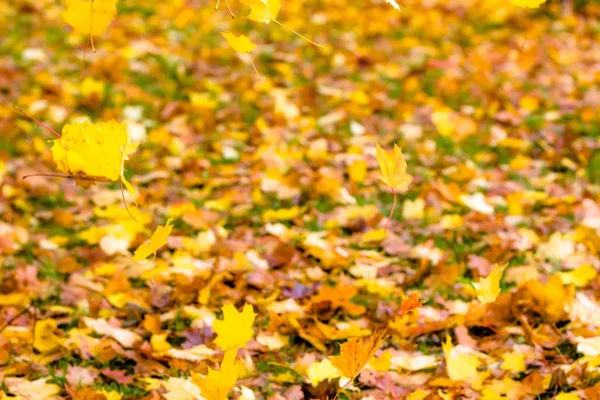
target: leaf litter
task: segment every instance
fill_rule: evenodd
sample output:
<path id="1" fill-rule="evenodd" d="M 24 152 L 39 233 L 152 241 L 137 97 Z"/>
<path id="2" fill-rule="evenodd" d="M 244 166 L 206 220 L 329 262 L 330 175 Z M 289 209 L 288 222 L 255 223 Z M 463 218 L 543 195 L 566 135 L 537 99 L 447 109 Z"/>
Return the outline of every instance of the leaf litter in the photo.
<path id="1" fill-rule="evenodd" d="M 0 365 L 2 398 L 145 399 L 312 399 L 597 398 L 600 378 L 599 267 L 600 234 L 598 44 L 594 37 L 600 8 L 594 2 L 488 1 L 446 0 L 426 3 L 383 1 L 332 3 L 249 1 L 226 4 L 231 13 L 197 1 L 143 2 L 95 0 L 78 2 L 10 2 L 0 5 L 0 49 L 0 266 Z M 80 80 L 81 45 L 95 37 L 102 39 Z M 123 206 L 122 182 L 137 205 Z M 59 171 L 73 179 L 40 176 Z M 262 72 L 258 81 L 246 65 Z"/>

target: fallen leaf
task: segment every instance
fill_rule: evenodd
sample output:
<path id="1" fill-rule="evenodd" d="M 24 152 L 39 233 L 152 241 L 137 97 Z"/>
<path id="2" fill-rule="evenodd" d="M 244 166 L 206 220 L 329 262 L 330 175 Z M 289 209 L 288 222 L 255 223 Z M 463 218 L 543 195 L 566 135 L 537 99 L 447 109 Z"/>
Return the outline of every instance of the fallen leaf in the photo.
<path id="1" fill-rule="evenodd" d="M 473 285 L 477 291 L 477 296 L 480 301 L 485 304 L 494 302 L 500 293 L 501 290 L 500 285 L 500 281 L 505 270 L 508 264 L 502 266 L 496 265 L 490 274 L 486 278 L 482 278 L 479 282 L 473 283 Z"/>
<path id="2" fill-rule="evenodd" d="M 350 339 L 340 347 L 340 356 L 330 356 L 331 362 L 340 372 L 344 376 L 353 379 L 357 376 L 371 359 L 382 343 L 387 336 L 387 329 L 382 329 L 375 332 L 370 336 Z"/>

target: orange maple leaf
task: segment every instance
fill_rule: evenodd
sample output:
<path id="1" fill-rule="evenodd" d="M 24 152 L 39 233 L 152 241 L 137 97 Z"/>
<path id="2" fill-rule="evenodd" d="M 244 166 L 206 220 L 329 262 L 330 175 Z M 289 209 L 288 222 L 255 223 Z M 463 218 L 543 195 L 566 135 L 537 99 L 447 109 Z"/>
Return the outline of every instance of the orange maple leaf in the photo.
<path id="1" fill-rule="evenodd" d="M 352 338 L 340 346 L 340 355 L 328 357 L 332 363 L 339 371 L 342 375 L 351 379 L 348 384 L 358 376 L 367 363 L 371 360 L 382 343 L 388 335 L 386 328 L 377 330 L 369 337 L 362 337 Z M 336 397 L 343 390 L 344 386 L 337 392 Z"/>
<path id="2" fill-rule="evenodd" d="M 401 318 L 408 312 L 416 310 L 422 306 L 422 300 L 419 299 L 419 292 L 412 292 L 409 296 L 402 301 L 400 308 L 400 313 L 399 318 Z"/>

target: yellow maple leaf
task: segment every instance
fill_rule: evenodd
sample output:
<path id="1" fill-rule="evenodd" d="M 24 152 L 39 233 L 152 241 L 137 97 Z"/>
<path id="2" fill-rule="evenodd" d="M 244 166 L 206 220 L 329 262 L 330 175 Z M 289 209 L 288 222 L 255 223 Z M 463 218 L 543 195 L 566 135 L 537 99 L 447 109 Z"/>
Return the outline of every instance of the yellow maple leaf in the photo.
<path id="1" fill-rule="evenodd" d="M 331 362 L 340 372 L 344 376 L 353 379 L 357 376 L 371 359 L 384 340 L 387 336 L 387 330 L 383 329 L 375 332 L 369 337 L 354 338 L 350 339 L 340 347 L 340 356 L 330 356 Z"/>
<path id="2" fill-rule="evenodd" d="M 525 8 L 536 8 L 540 6 L 542 4 L 546 2 L 546 0 L 509 0 L 511 3 L 517 6 Z"/>
<path id="3" fill-rule="evenodd" d="M 230 303 L 222 307 L 223 315 L 223 320 L 215 320 L 213 323 L 213 329 L 218 337 L 214 340 L 215 344 L 224 350 L 241 348 L 245 347 L 247 342 L 253 337 L 254 332 L 251 328 L 257 314 L 253 313 L 253 308 L 250 304 L 245 304 L 241 313 Z"/>
<path id="4" fill-rule="evenodd" d="M 482 278 L 479 282 L 473 283 L 473 285 L 477 291 L 477 296 L 480 301 L 485 304 L 494 302 L 499 294 L 501 289 L 500 288 L 500 281 L 505 270 L 508 264 L 502 266 L 496 265 L 490 274 L 486 278 Z"/>
<path id="5" fill-rule="evenodd" d="M 242 0 L 242 2 L 248 5 L 251 9 L 251 13 L 247 17 L 247 18 L 255 21 L 262 22 L 267 24 L 276 19 L 281 8 L 281 4 L 279 0 Z"/>
<path id="6" fill-rule="evenodd" d="M 54 333 L 57 328 L 57 321 L 53 319 L 45 319 L 36 322 L 34 330 L 34 348 L 40 352 L 43 353 L 51 352 L 61 346 L 64 341 L 65 340 Z"/>
<path id="7" fill-rule="evenodd" d="M 87 121 L 80 123 L 66 124 L 63 128 L 61 137 L 53 140 L 51 151 L 58 170 L 69 174 L 74 178 L 78 185 L 87 188 L 96 182 L 121 181 L 132 195 L 136 194 L 134 189 L 124 176 L 124 163 L 128 156 L 136 150 L 137 145 L 129 141 L 126 125 L 113 120 L 107 122 L 91 123 Z"/>
<path id="8" fill-rule="evenodd" d="M 231 348 L 225 352 L 223 361 L 219 370 L 217 371 L 209 367 L 207 375 L 204 376 L 191 372 L 192 380 L 200 389 L 202 397 L 208 400 L 227 400 L 228 394 L 234 387 L 238 377 L 238 367 L 235 361 L 237 353 L 237 348 Z"/>
<path id="9" fill-rule="evenodd" d="M 156 257 L 156 253 L 160 247 L 164 246 L 167 242 L 167 239 L 171 232 L 173 227 L 171 224 L 174 218 L 169 218 L 164 226 L 158 226 L 147 243 L 144 243 L 138 247 L 139 248 L 135 251 L 133 259 L 136 261 L 140 261 L 146 259 L 149 255 L 154 254 Z"/>
<path id="10" fill-rule="evenodd" d="M 74 33 L 81 34 L 88 34 L 93 36 L 97 36 L 104 33 L 117 14 L 117 0 L 65 0 L 66 10 L 61 14 L 65 22 L 74 28 Z"/>
<path id="11" fill-rule="evenodd" d="M 405 191 L 412 180 L 412 177 L 406 172 L 407 168 L 407 164 L 400 148 L 395 144 L 393 151 L 384 151 L 377 143 L 376 148 L 376 157 L 382 173 L 381 180 L 394 191 Z"/>
<path id="12" fill-rule="evenodd" d="M 257 46 L 251 42 L 245 35 L 236 36 L 229 32 L 221 32 L 222 36 L 226 39 L 228 43 L 236 52 L 245 53 L 249 53 Z"/>

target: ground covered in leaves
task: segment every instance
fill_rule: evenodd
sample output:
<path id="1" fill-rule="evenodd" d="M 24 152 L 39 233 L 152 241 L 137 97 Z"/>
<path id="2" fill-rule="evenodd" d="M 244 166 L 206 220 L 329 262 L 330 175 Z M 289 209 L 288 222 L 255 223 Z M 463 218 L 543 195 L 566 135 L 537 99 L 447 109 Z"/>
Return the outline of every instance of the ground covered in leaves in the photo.
<path id="1" fill-rule="evenodd" d="M 550 2 L 528 11 L 503 0 L 407 0 L 399 11 L 382 1 L 285 1 L 277 19 L 325 48 L 316 47 L 275 23 L 265 24 L 248 20 L 249 7 L 232 0 L 233 20 L 224 6 L 196 0 L 148 1 L 120 0 L 117 15 L 105 34 L 95 37 L 96 54 L 88 52 L 82 80 L 82 51 L 89 38 L 73 34 L 61 17 L 63 2 L 51 0 L 0 1 L 0 398 L 145 399 L 195 400 L 202 397 L 190 373 L 203 375 L 220 364 L 224 354 L 215 341 L 215 321 L 223 318 L 221 307 L 251 305 L 255 314 L 252 338 L 238 353 L 242 366 L 231 397 L 242 399 L 331 399 L 345 382 L 331 362 L 347 338 L 370 336 L 384 325 L 391 336 L 372 339 L 381 345 L 362 373 L 339 395 L 338 399 L 598 398 L 600 375 L 600 203 L 600 41 L 600 7 L 597 2 Z M 15 104 L 59 132 L 68 121 L 127 122 L 129 138 L 140 145 L 125 164 L 125 175 L 137 191 L 137 206 L 126 198 L 135 222 L 124 207 L 119 183 L 100 183 L 83 191 L 70 179 L 24 175 L 57 172 L 48 141 L 54 137 L 14 109 Z M 413 179 L 407 191 L 399 194 L 397 210 L 387 231 L 383 230 L 392 205 L 392 192 L 383 184 L 376 156 L 376 143 L 385 149 L 401 146 Z M 132 253 L 172 217 L 173 230 L 155 257 L 140 261 Z M 485 305 L 472 284 L 506 263 L 500 294 Z M 250 54 L 238 56 L 220 33 L 246 34 L 257 46 Z M 400 318 L 401 304 L 414 292 L 425 304 Z"/>

